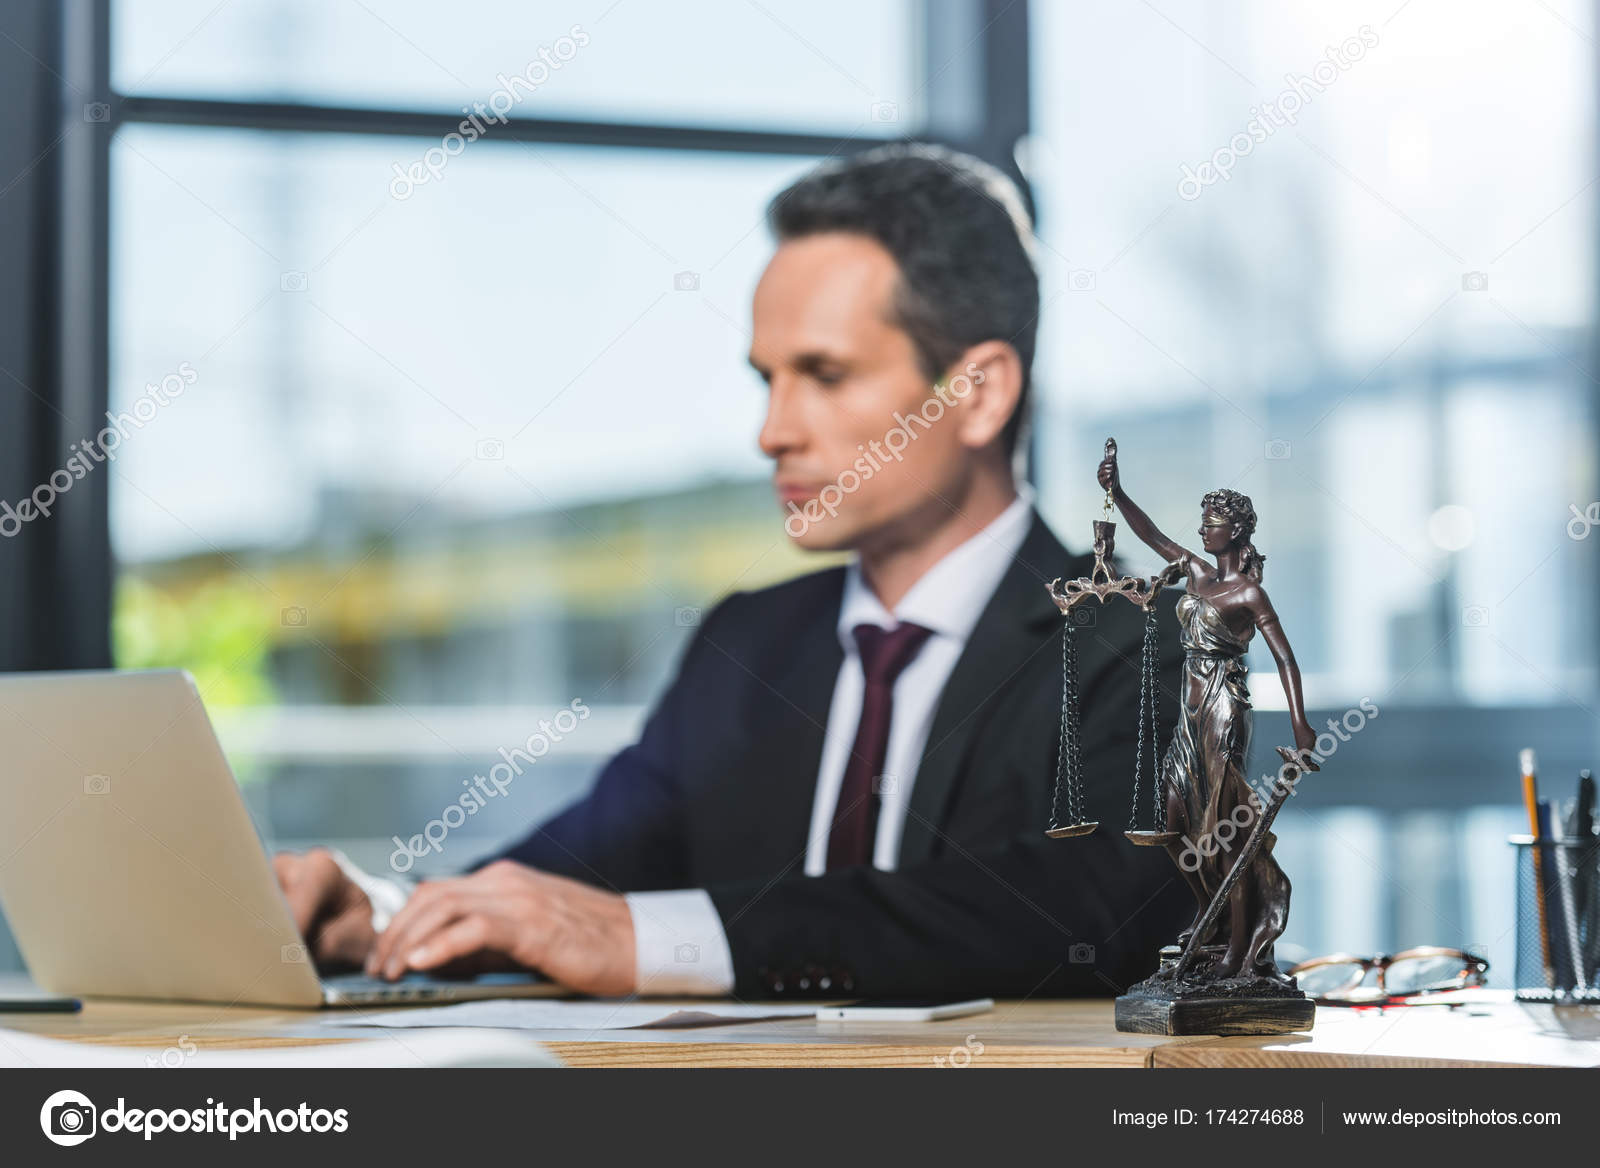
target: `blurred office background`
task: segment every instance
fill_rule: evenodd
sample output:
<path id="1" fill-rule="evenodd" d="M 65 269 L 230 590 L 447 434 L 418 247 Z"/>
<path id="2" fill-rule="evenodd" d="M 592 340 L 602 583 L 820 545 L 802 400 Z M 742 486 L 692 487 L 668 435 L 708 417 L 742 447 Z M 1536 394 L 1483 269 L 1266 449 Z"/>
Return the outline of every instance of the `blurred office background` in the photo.
<path id="1" fill-rule="evenodd" d="M 1296 895 L 1284 956 L 1438 943 L 1477 946 L 1510 975 L 1517 748 L 1533 745 L 1559 798 L 1597 748 L 1597 485 L 1595 23 L 1591 0 L 1348 2 L 937 0 L 479 2 L 467 10 L 423 0 L 29 0 L 0 14 L 0 306 L 0 499 L 18 502 L 115 413 L 141 411 L 116 457 L 63 492 L 54 515 L 0 541 L 0 669 L 183 666 L 199 679 L 263 835 L 276 847 L 332 840 L 375 869 L 498 757 L 575 699 L 595 713 L 418 871 L 459 868 L 581 792 L 602 760 L 629 740 L 703 608 L 813 566 L 787 546 L 754 441 L 765 397 L 745 365 L 750 291 L 771 249 L 761 216 L 768 197 L 819 159 L 898 137 L 925 136 L 975 151 L 1026 181 L 1038 213 L 1044 288 L 1032 470 L 1044 512 L 1080 548 L 1100 502 L 1092 474 L 1107 434 L 1120 440 L 1126 487 L 1173 534 L 1190 535 L 1203 491 L 1226 484 L 1254 496 L 1270 590 L 1299 656 L 1318 723 L 1369 700 L 1381 710 L 1299 794 L 1277 829 Z M 1271 658 L 1254 661 L 1262 756 L 1288 733 Z M 514 91 L 507 122 L 442 149 L 468 111 Z M 176 375 L 183 394 L 152 406 L 148 388 Z M 19 960 L 0 931 L 0 968 Z"/>

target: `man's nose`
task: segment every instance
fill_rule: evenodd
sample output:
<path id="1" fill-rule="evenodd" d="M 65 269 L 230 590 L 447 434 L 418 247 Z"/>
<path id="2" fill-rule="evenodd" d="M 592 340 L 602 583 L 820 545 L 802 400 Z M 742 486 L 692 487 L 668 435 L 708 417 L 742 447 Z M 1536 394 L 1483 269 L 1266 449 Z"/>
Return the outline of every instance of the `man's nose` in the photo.
<path id="1" fill-rule="evenodd" d="M 776 459 L 782 454 L 803 445 L 803 434 L 792 384 L 786 379 L 775 377 L 770 386 L 767 413 L 758 438 L 760 448 L 768 457 Z"/>

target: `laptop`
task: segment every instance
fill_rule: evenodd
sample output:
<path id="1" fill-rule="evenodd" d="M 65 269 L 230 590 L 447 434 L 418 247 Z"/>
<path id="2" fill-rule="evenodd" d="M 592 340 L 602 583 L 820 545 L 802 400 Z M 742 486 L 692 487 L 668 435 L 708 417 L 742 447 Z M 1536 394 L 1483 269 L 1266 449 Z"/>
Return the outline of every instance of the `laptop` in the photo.
<path id="1" fill-rule="evenodd" d="M 561 988 L 533 974 L 500 974 L 462 981 L 416 976 L 392 983 L 357 975 L 320 979 L 293 920 L 191 676 L 183 670 L 12 674 L 0 676 L 0 904 L 35 984 L 54 994 L 295 1007 L 362 1006 L 561 994 Z"/>

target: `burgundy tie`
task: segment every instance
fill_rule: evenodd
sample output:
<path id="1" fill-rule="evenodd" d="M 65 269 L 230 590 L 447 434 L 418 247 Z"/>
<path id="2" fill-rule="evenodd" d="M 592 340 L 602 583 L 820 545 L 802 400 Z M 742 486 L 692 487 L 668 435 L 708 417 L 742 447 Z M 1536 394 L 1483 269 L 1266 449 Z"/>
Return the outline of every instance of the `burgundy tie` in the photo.
<path id="1" fill-rule="evenodd" d="M 835 806 L 828 842 L 827 871 L 871 862 L 880 802 L 874 783 L 885 765 L 895 679 L 916 655 L 932 631 L 907 621 L 888 631 L 870 623 L 856 626 L 852 632 L 859 650 L 865 682 L 860 720 Z"/>

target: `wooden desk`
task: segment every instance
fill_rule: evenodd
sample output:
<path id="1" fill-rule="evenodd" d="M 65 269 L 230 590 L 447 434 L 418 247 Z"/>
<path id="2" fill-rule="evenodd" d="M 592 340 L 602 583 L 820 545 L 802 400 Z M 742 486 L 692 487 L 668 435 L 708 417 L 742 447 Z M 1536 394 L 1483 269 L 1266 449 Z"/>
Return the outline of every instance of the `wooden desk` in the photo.
<path id="1" fill-rule="evenodd" d="M 568 1065 L 584 1067 L 1117 1067 L 1600 1066 L 1600 1009 L 1522 1005 L 1499 999 L 1461 1008 L 1424 1007 L 1375 1012 L 1322 1008 L 1312 1035 L 1269 1038 L 1166 1038 L 1121 1034 L 1113 1028 L 1111 1003 L 1107 1000 L 1000 1002 L 993 1012 L 945 1022 L 890 1024 L 823 1023 L 810 1019 L 786 1019 L 690 1029 L 609 1031 L 580 1036 L 572 1031 L 524 1032 L 541 1040 Z M 64 1039 L 161 1050 L 189 1043 L 195 1048 L 279 1048 L 380 1037 L 387 1032 L 374 1028 L 329 1028 L 320 1023 L 327 1014 L 195 1005 L 94 1001 L 79 1014 L 0 1014 L 0 1027 Z"/>

